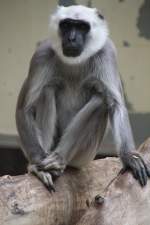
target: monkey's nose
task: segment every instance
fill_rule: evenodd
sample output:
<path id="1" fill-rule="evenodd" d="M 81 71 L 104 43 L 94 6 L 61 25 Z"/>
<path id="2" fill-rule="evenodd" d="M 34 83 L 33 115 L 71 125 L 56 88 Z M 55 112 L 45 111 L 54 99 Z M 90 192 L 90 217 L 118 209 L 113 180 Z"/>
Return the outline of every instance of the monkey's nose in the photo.
<path id="1" fill-rule="evenodd" d="M 68 41 L 72 43 L 74 43 L 76 40 L 76 34 L 75 30 L 72 30 L 70 33 L 69 38 L 68 36 Z"/>

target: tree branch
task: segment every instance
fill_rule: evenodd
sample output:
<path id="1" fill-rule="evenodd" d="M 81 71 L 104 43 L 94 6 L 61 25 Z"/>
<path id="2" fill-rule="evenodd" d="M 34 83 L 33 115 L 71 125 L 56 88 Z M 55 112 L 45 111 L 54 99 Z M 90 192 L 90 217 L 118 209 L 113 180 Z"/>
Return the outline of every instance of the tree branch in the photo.
<path id="1" fill-rule="evenodd" d="M 127 225 L 150 225 L 150 214 L 149 216 L 150 208 L 150 179 L 147 184 L 143 189 L 139 184 L 128 171 L 126 173 L 117 177 L 110 185 L 105 191 L 103 197 L 103 201 L 99 198 L 92 202 L 89 208 L 80 221 L 77 225 L 122 225 L 120 224 Z M 148 164 L 150 165 L 150 138 L 142 144 L 139 148 L 139 150 Z"/>
<path id="2" fill-rule="evenodd" d="M 150 207 L 150 202 L 149 198 L 150 194 L 150 181 L 146 187 L 142 189 L 129 172 L 114 179 L 120 171 L 121 167 L 119 159 L 115 158 L 106 158 L 91 162 L 88 166 L 80 170 L 67 169 L 64 175 L 55 182 L 56 192 L 51 194 L 35 176 L 27 174 L 13 177 L 7 176 L 0 177 L 0 224 L 5 225 L 68 225 L 75 225 L 81 217 L 81 221 L 78 224 L 95 225 L 119 225 L 123 224 L 132 225 L 150 225 L 150 219 L 149 215 Z M 150 138 L 140 149 L 146 160 L 150 162 Z M 104 203 L 95 203 L 92 199 L 99 193 L 104 199 Z M 114 180 L 110 183 L 113 178 Z"/>

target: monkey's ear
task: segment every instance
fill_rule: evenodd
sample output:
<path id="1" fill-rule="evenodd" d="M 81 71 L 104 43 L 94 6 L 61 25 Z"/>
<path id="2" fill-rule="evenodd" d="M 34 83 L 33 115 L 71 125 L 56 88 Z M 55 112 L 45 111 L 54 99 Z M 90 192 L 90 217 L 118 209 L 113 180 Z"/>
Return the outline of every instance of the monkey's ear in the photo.
<path id="1" fill-rule="evenodd" d="M 101 12 L 97 10 L 96 13 L 99 18 L 103 20 L 104 20 L 104 17 L 101 13 Z"/>

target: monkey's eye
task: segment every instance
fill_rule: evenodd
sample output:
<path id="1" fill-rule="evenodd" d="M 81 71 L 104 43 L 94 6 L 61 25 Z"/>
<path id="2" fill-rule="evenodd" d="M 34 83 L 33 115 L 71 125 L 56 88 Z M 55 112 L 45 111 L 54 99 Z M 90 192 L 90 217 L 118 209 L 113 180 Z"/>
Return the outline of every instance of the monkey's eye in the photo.
<path id="1" fill-rule="evenodd" d="M 86 33 L 89 32 L 90 28 L 90 25 L 88 23 L 82 22 L 81 23 L 77 23 L 79 24 L 77 25 L 80 30 L 86 32 Z"/>
<path id="2" fill-rule="evenodd" d="M 61 21 L 60 20 L 59 26 L 60 30 L 64 32 L 68 31 L 70 29 L 75 28 L 83 32 L 87 33 L 90 29 L 90 24 L 86 22 L 81 20 L 66 19 Z"/>
<path id="3" fill-rule="evenodd" d="M 59 28 L 62 30 L 67 30 L 69 25 L 68 22 L 64 21 L 61 21 L 59 25 Z"/>

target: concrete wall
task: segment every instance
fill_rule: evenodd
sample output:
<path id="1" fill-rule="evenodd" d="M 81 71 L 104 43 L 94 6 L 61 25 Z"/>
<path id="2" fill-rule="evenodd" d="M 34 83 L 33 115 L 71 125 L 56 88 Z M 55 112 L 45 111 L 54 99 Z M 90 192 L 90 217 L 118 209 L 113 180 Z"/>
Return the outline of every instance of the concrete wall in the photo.
<path id="1" fill-rule="evenodd" d="M 75 1 L 70 0 L 66 1 L 60 0 L 59 4 L 74 3 L 91 4 L 92 6 L 100 9 L 107 19 L 111 31 L 110 34 L 116 45 L 118 50 L 118 59 L 119 69 L 122 76 L 129 110 L 131 114 L 131 118 L 134 132 L 137 142 L 141 142 L 145 138 L 150 135 L 150 52 L 150 0 L 119 0 Z M 23 81 L 27 75 L 29 62 L 37 42 L 48 37 L 48 20 L 50 12 L 52 12 L 58 1 L 50 0 L 0 0 L 0 102 L 1 106 L 0 113 L 0 133 L 6 135 L 6 141 L 7 139 L 7 135 L 12 135 L 16 134 L 15 119 L 15 108 L 17 97 Z"/>

